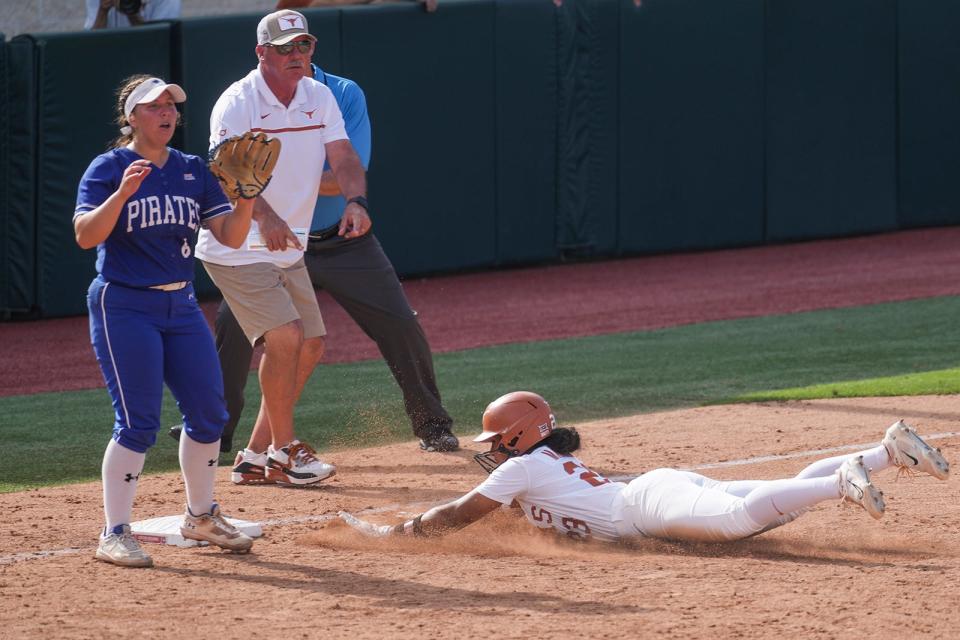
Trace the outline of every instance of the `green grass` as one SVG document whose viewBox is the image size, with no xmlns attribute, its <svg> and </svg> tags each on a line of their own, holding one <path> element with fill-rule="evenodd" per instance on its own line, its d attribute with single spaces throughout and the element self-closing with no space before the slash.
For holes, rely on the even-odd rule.
<svg viewBox="0 0 960 640">
<path fill-rule="evenodd" d="M 494 347 L 437 355 L 436 370 L 446 406 L 455 418 L 457 431 L 465 436 L 479 431 L 479 417 L 488 402 L 505 392 L 518 389 L 536 390 L 549 400 L 562 423 L 733 401 L 894 394 L 960 393 L 960 297 L 947 297 L 848 309 L 692 325 L 673 329 Z M 13 465 L 6 468 L 0 491 L 96 479 L 113 418 L 107 391 L 101 390 L 0 398 L 0 443 Z M 296 412 L 298 436 L 324 450 L 412 439 L 398 391 L 383 361 L 321 366 L 311 379 Z M 177 469 L 175 442 L 162 433 L 147 459 L 147 472 Z M 248 407 L 238 431 L 238 440 L 245 440 L 256 412 L 258 388 L 254 375 L 248 387 Z M 164 405 L 163 425 L 180 422 L 169 396 Z"/>
<path fill-rule="evenodd" d="M 802 400 L 832 398 L 874 397 L 908 395 L 936 395 L 960 393 L 960 367 L 942 370 L 864 380 L 841 381 L 795 388 L 751 393 L 732 399 L 743 402 Z"/>
</svg>

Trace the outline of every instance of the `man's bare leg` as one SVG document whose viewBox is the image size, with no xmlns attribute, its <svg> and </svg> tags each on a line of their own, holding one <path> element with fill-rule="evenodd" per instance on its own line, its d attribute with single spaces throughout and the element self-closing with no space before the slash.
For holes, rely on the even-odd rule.
<svg viewBox="0 0 960 640">
<path fill-rule="evenodd" d="M 294 440 L 293 410 L 297 394 L 296 390 L 297 374 L 300 353 L 303 342 L 301 321 L 297 320 L 267 331 L 265 335 L 265 350 L 259 366 L 259 378 L 262 392 L 261 409 L 258 415 L 258 424 L 262 416 L 269 418 L 269 429 L 274 447 L 279 448 Z"/>
<path fill-rule="evenodd" d="M 298 400 L 306 383 L 313 371 L 322 359 L 325 351 L 325 342 L 323 337 L 313 337 L 303 341 L 298 361 L 294 405 Z M 272 439 L 271 422 L 265 410 L 265 406 L 261 398 L 261 405 L 251 436 L 248 447 L 251 451 L 262 452 L 266 450 Z"/>
</svg>

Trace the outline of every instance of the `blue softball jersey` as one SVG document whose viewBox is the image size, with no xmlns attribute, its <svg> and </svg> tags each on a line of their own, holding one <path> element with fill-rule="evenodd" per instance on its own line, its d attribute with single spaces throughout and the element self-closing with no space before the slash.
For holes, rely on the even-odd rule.
<svg viewBox="0 0 960 640">
<path fill-rule="evenodd" d="M 200 225 L 212 218 L 232 212 L 232 207 L 217 180 L 210 172 L 204 159 L 170 148 L 167 161 L 162 169 L 151 163 L 151 171 L 135 194 L 125 202 L 117 223 L 107 239 L 97 246 L 96 270 L 104 280 L 132 287 L 147 287 L 182 281 L 192 281 L 194 276 L 194 250 Z M 127 148 L 118 148 L 97 156 L 85 171 L 80 183 L 74 217 L 91 212 L 106 201 L 119 187 L 125 170 L 133 161 L 142 159 L 140 155 Z"/>
</svg>

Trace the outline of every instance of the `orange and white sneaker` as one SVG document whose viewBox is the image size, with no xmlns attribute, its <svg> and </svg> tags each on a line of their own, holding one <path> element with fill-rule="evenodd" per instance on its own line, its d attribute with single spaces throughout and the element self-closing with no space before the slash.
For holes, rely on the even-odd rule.
<svg viewBox="0 0 960 640">
<path fill-rule="evenodd" d="M 268 448 L 265 468 L 267 481 L 297 485 L 308 485 L 317 483 L 335 475 L 336 470 L 333 465 L 323 462 L 316 456 L 316 452 L 308 444 L 295 440 L 285 446 L 276 450 L 272 445 Z"/>
<path fill-rule="evenodd" d="M 885 511 L 885 504 L 882 492 L 871 483 L 868 471 L 863 464 L 863 456 L 857 456 L 848 459 L 841 465 L 837 472 L 841 498 L 844 502 L 848 501 L 862 506 L 873 518 L 878 519 L 882 517 Z"/>
<path fill-rule="evenodd" d="M 276 481 L 268 479 L 266 475 L 267 452 L 258 453 L 246 448 L 237 453 L 234 466 L 231 473 L 231 480 L 234 484 L 241 485 L 272 484 Z"/>
<path fill-rule="evenodd" d="M 923 472 L 941 480 L 946 480 L 949 475 L 949 464 L 939 449 L 935 449 L 926 443 L 916 432 L 913 428 L 906 424 L 903 420 L 899 420 L 888 428 L 882 442 L 893 462 L 898 468 L 898 474 Z"/>
</svg>

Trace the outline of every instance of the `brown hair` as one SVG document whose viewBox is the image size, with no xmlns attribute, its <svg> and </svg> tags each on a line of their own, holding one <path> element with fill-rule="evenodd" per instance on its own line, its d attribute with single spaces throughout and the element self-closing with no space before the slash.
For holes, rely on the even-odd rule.
<svg viewBox="0 0 960 640">
<path fill-rule="evenodd" d="M 153 76 L 146 74 L 137 74 L 124 79 L 116 91 L 117 101 L 115 105 L 116 113 L 115 123 L 119 129 L 129 125 L 126 116 L 124 112 L 126 100 L 135 89 L 143 82 Z M 133 132 L 129 133 L 121 133 L 120 136 L 113 141 L 110 146 L 112 148 L 119 148 L 124 147 L 132 141 L 134 137 Z M 181 115 L 178 109 L 177 115 L 176 124 L 179 126 L 181 120 Z"/>
</svg>

